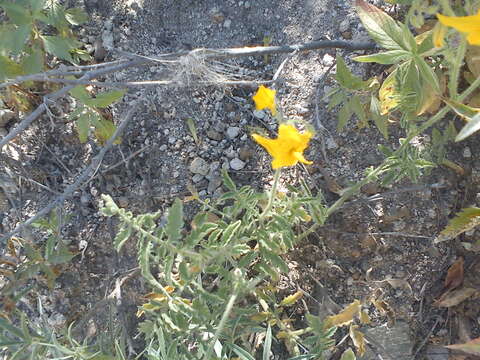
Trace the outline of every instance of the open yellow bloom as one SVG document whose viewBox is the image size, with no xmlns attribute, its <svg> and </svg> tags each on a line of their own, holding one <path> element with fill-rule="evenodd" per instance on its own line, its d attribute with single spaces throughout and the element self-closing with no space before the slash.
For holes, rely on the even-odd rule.
<svg viewBox="0 0 480 360">
<path fill-rule="evenodd" d="M 437 14 L 437 17 L 443 25 L 455 28 L 458 31 L 466 34 L 468 42 L 473 45 L 480 45 L 480 9 L 476 15 L 471 16 L 453 17 Z"/>
<path fill-rule="evenodd" d="M 283 167 L 296 165 L 298 161 L 299 161 L 305 164 L 312 164 L 312 162 L 305 159 L 302 152 L 308 147 L 308 144 L 313 135 L 311 132 L 300 133 L 295 127 L 291 125 L 281 124 L 279 127 L 278 137 L 275 139 L 271 139 L 263 137 L 257 134 L 252 134 L 253 139 L 267 150 L 269 154 L 273 157 L 272 164 L 272 169 L 277 169 Z"/>
<path fill-rule="evenodd" d="M 268 108 L 275 117 L 276 113 L 275 95 L 276 91 L 268 88 L 262 85 L 261 85 L 257 91 L 257 93 L 251 98 L 254 100 L 257 110 L 262 110 Z"/>
</svg>

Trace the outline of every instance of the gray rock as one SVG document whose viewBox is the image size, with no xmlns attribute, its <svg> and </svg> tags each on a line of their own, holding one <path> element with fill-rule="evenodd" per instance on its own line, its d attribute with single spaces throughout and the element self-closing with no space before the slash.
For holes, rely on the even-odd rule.
<svg viewBox="0 0 480 360">
<path fill-rule="evenodd" d="M 472 157 L 472 153 L 469 147 L 465 147 L 463 153 L 463 157 L 467 158 L 471 158 Z"/>
<path fill-rule="evenodd" d="M 232 21 L 230 19 L 226 19 L 228 20 L 225 20 L 224 25 L 223 23 L 224 28 L 229 29 L 231 25 Z"/>
<path fill-rule="evenodd" d="M 330 66 L 334 63 L 335 59 L 332 55 L 328 54 L 325 54 L 322 60 L 322 63 L 326 66 Z"/>
<path fill-rule="evenodd" d="M 235 170 L 240 170 L 244 168 L 246 164 L 241 160 L 239 158 L 235 158 L 231 160 L 229 164 L 232 169 Z"/>
<path fill-rule="evenodd" d="M 238 127 L 228 127 L 226 132 L 228 137 L 231 139 L 232 139 L 236 138 L 239 134 L 240 132 L 240 128 Z"/>
<path fill-rule="evenodd" d="M 220 133 L 215 130 L 211 129 L 207 131 L 207 137 L 213 140 L 217 141 L 221 141 L 223 137 L 222 136 Z"/>
<path fill-rule="evenodd" d="M 0 109 L 0 127 L 4 127 L 14 116 L 15 114 L 12 110 L 6 109 Z"/>
<path fill-rule="evenodd" d="M 376 354 L 375 354 L 367 347 L 367 351 L 362 360 L 378 359 L 378 355 L 382 355 L 382 358 L 391 358 L 391 354 L 395 354 L 395 358 L 402 359 L 411 359 L 412 357 L 411 351 L 413 343 L 409 335 L 410 331 L 409 326 L 405 321 L 397 321 L 392 327 L 388 327 L 385 325 L 373 328 L 366 331 L 366 339 L 373 347 Z"/>
<path fill-rule="evenodd" d="M 195 174 L 192 178 L 193 183 L 197 183 L 201 181 L 202 179 L 203 181 L 204 176 L 199 174 Z"/>
<path fill-rule="evenodd" d="M 106 30 L 102 32 L 102 40 L 103 46 L 105 49 L 112 50 L 114 46 L 114 39 L 112 31 Z"/>
<path fill-rule="evenodd" d="M 214 194 L 214 193 L 218 187 L 219 188 L 222 184 L 222 178 L 219 176 L 215 176 L 210 180 L 208 184 L 207 189 L 208 194 Z"/>
<path fill-rule="evenodd" d="M 264 111 L 262 110 L 254 110 L 253 113 L 254 116 L 259 119 L 264 119 L 266 115 Z"/>
<path fill-rule="evenodd" d="M 340 32 L 344 32 L 348 30 L 349 30 L 350 26 L 350 22 L 348 18 L 346 18 L 341 22 L 339 26 L 339 30 Z"/>
<path fill-rule="evenodd" d="M 210 168 L 208 163 L 203 159 L 199 157 L 195 157 L 197 158 L 193 159 L 190 165 L 189 169 L 192 173 L 197 174 L 203 175 L 204 176 L 208 174 Z"/>
</svg>

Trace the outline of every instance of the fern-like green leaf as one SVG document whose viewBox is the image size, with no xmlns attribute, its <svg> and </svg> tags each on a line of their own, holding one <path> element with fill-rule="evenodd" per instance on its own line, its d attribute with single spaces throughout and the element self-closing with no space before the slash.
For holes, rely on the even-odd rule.
<svg viewBox="0 0 480 360">
<path fill-rule="evenodd" d="M 453 239 L 459 235 L 479 225 L 480 223 L 480 208 L 473 207 L 471 208 L 465 208 L 453 218 L 449 222 L 448 226 L 442 231 L 434 241 L 434 243 L 437 243 Z"/>
<path fill-rule="evenodd" d="M 166 230 L 166 234 L 167 234 L 171 242 L 175 242 L 179 240 L 181 236 L 181 231 L 183 227 L 183 205 L 181 201 L 177 198 L 169 210 L 167 218 Z"/>
</svg>

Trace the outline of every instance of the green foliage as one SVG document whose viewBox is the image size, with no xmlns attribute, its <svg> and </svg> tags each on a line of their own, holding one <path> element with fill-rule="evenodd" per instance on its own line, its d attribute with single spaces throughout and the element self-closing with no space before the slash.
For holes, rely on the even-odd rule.
<svg viewBox="0 0 480 360">
<path fill-rule="evenodd" d="M 313 197 L 301 190 L 296 190 L 281 199 L 275 198 L 270 214 L 261 219 L 262 207 L 267 203 L 267 194 L 255 192 L 249 185 L 238 189 L 225 171 L 223 175 L 225 185 L 229 190 L 213 203 L 199 201 L 203 205 L 188 228 L 183 222 L 183 203 L 177 198 L 160 223 L 156 222 L 161 213 L 135 215 L 117 206 L 109 196 L 103 195 L 104 207 L 101 212 L 107 216 L 116 216 L 119 220 L 119 231 L 114 243 L 119 251 L 130 236 L 137 239 L 138 259 L 143 277 L 153 290 L 147 297 L 151 300 L 141 307 L 138 315 L 146 317 L 139 327 L 148 345 L 144 353 L 164 359 L 202 359 L 212 346 L 218 358 L 230 353 L 248 358 L 239 346 L 245 335 L 261 330 L 266 317 L 259 321 L 255 316 L 260 311 L 254 303 L 233 307 L 224 327 L 220 329 L 220 336 L 215 344 L 208 341 L 217 330 L 232 294 L 239 297 L 250 295 L 259 296 L 257 290 L 260 283 L 268 284 L 276 281 L 281 273 L 289 272 L 282 255 L 295 245 L 297 236 L 293 229 L 305 222 L 308 208 L 318 212 L 322 205 L 322 197 Z M 284 307 L 294 304 L 297 295 L 279 302 L 265 293 L 263 302 L 271 300 L 272 316 L 278 318 L 277 325 L 283 328 L 279 316 Z M 273 328 L 266 337 L 264 357 L 273 339 Z M 319 211 L 317 218 L 325 211 Z"/>
<path fill-rule="evenodd" d="M 70 94 L 79 101 L 75 109 L 70 113 L 69 118 L 75 122 L 79 138 L 82 143 L 86 142 L 90 132 L 90 128 L 93 127 L 95 136 L 102 145 L 112 136 L 116 129 L 112 120 L 105 118 L 97 108 L 105 108 L 123 97 L 126 91 L 115 90 L 99 93 L 94 97 L 89 94 L 84 86 L 77 86 L 70 91 Z M 119 144 L 122 139 L 116 139 L 114 143 Z"/>
</svg>

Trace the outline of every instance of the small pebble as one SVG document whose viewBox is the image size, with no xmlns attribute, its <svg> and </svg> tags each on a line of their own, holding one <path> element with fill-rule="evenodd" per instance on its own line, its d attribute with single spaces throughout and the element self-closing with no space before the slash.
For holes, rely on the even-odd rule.
<svg viewBox="0 0 480 360">
<path fill-rule="evenodd" d="M 232 169 L 237 171 L 243 169 L 245 166 L 245 162 L 244 162 L 238 158 L 235 158 L 231 160 L 229 164 Z"/>
<path fill-rule="evenodd" d="M 467 158 L 471 158 L 472 157 L 472 153 L 469 147 L 465 147 L 463 153 L 463 157 Z"/>
<path fill-rule="evenodd" d="M 239 135 L 240 131 L 240 128 L 238 127 L 229 127 L 227 130 L 227 135 L 230 139 L 234 139 L 235 138 Z"/>
</svg>

